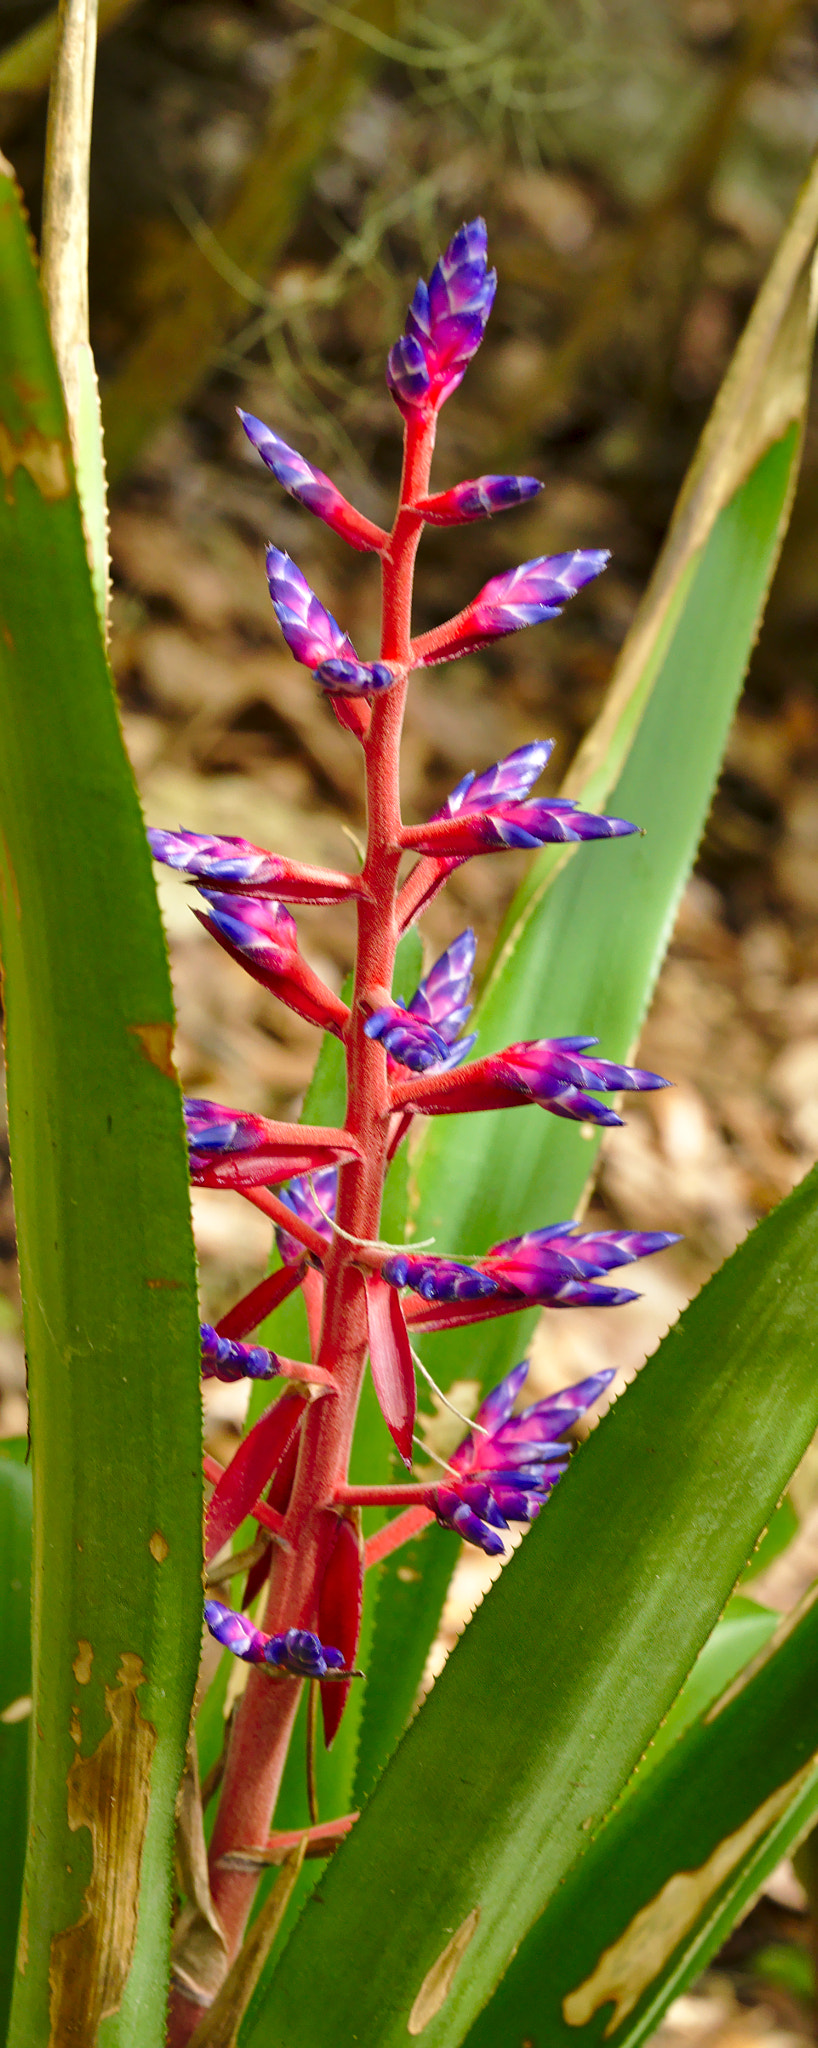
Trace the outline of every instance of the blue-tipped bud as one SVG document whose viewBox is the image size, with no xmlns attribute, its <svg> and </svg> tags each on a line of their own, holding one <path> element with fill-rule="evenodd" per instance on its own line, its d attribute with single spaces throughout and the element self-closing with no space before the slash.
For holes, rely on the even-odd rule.
<svg viewBox="0 0 818 2048">
<path fill-rule="evenodd" d="M 334 658 L 322 661 L 314 670 L 315 678 L 328 694 L 361 697 L 365 697 L 380 694 L 391 687 L 395 679 L 393 670 L 384 663 L 361 664 L 356 658 Z"/>
<path fill-rule="evenodd" d="M 280 1375 L 281 1363 L 276 1354 L 262 1347 L 250 1346 L 224 1338 L 210 1325 L 203 1323 L 200 1328 L 202 1371 L 202 1379 L 215 1378 L 223 1382 L 232 1383 L 244 1378 L 267 1380 Z"/>
<path fill-rule="evenodd" d="M 250 441 L 282 487 L 294 498 L 359 550 L 380 550 L 387 541 L 387 534 L 357 511 L 323 472 L 311 464 L 256 417 L 238 408 L 238 416 Z"/>
<path fill-rule="evenodd" d="M 444 526 L 468 523 L 513 507 L 538 495 L 544 486 L 535 478 L 506 475 L 485 475 L 475 479 L 461 483 L 444 492 L 417 500 L 416 508 L 429 523 Z"/>
<path fill-rule="evenodd" d="M 400 1253 L 388 1257 L 381 1268 L 382 1276 L 391 1286 L 398 1288 L 408 1287 L 428 1302 L 437 1302 L 477 1299 L 497 1292 L 497 1281 L 473 1267 L 443 1258 Z"/>
<path fill-rule="evenodd" d="M 485 222 L 478 218 L 460 228 L 433 269 L 428 285 L 419 280 L 408 312 L 405 331 L 390 351 L 387 367 L 387 383 L 401 411 L 408 415 L 418 407 L 438 409 L 458 386 L 470 361 L 481 343 L 496 289 L 496 273 L 487 269 L 487 238 Z"/>
</svg>

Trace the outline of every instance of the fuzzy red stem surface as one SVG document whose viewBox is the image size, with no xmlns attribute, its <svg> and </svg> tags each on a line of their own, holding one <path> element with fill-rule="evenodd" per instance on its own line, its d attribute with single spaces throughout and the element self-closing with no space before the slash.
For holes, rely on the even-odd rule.
<svg viewBox="0 0 818 2048">
<path fill-rule="evenodd" d="M 367 1540 L 364 1549 L 364 1566 L 366 1571 L 383 1561 L 433 1522 L 435 1517 L 431 1509 L 419 1505 L 406 1508 L 403 1513 L 384 1525 Z"/>
<path fill-rule="evenodd" d="M 391 1485 L 353 1486 L 342 1483 L 336 1489 L 336 1503 L 346 1505 L 373 1506 L 429 1507 L 433 1490 L 416 1483 L 409 1482 L 404 1485 Z"/>
</svg>

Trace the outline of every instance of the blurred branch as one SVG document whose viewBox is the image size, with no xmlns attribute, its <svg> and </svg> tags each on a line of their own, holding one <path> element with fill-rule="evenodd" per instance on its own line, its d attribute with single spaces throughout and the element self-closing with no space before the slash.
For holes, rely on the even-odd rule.
<svg viewBox="0 0 818 2048">
<path fill-rule="evenodd" d="M 88 190 L 97 28 L 95 0 L 63 0 L 59 16 L 60 44 L 49 100 L 45 166 L 41 259 L 41 280 L 48 310 L 50 331 L 63 387 L 76 458 L 79 369 L 78 350 L 88 343 Z"/>
<path fill-rule="evenodd" d="M 505 455 L 521 436 L 528 440 L 533 427 L 547 428 L 569 399 L 576 379 L 590 358 L 597 357 L 616 331 L 644 264 L 655 252 L 657 239 L 679 218 L 692 223 L 700 238 L 709 191 L 745 93 L 764 69 L 781 34 L 802 9 L 803 0 L 757 0 L 739 53 L 725 76 L 706 117 L 692 137 L 664 190 L 634 223 L 594 281 L 575 322 L 550 359 L 547 392 L 527 392 L 503 424 L 502 441 Z"/>
<path fill-rule="evenodd" d="M 61 0 L 48 110 L 42 221 L 41 278 L 52 340 L 64 396 L 88 552 L 100 622 L 105 631 L 108 593 L 107 515 L 98 386 L 89 337 L 88 276 L 88 193 L 97 37 L 97 0 Z"/>
<path fill-rule="evenodd" d="M 27 112 L 30 101 L 44 92 L 48 84 L 57 43 L 58 13 L 57 9 L 44 17 L 21 35 L 0 54 L 0 131 L 7 137 L 19 117 Z M 136 0 L 99 0 L 98 29 L 100 36 L 119 23 L 134 7 Z M 11 107 L 2 107 L 2 101 L 7 95 L 12 101 Z"/>
<path fill-rule="evenodd" d="M 330 28 L 321 32 L 297 61 L 291 77 L 277 95 L 266 130 L 230 209 L 212 231 L 220 256 L 216 263 L 210 241 L 181 234 L 171 285 L 153 321 L 103 396 L 107 459 L 111 476 L 121 475 L 135 457 L 149 432 L 192 396 L 240 316 L 248 279 L 258 280 L 271 267 L 293 230 L 314 167 L 328 146 L 339 119 L 376 61 L 372 51 L 347 29 Z M 361 22 L 388 31 L 394 22 L 395 0 L 359 0 L 355 11 Z"/>
</svg>

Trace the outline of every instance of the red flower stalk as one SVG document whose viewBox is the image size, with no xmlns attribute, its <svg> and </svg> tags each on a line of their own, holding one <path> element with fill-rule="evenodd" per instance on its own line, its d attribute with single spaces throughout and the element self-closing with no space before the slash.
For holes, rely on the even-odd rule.
<svg viewBox="0 0 818 2048">
<path fill-rule="evenodd" d="M 450 1486 L 351 1487 L 348 1460 L 367 1357 L 385 1422 L 407 1467 L 412 1465 L 416 1394 L 409 1326 L 430 1328 L 547 1299 L 559 1306 L 594 1289 L 593 1274 L 654 1248 L 646 1239 L 574 1239 L 569 1224 L 494 1248 L 479 1261 L 396 1253 L 378 1241 L 386 1166 L 416 1114 L 537 1103 L 557 1114 L 618 1122 L 596 1092 L 663 1085 L 658 1077 L 586 1056 L 592 1040 L 533 1041 L 457 1068 L 471 1042 L 457 1038 L 467 1017 L 473 936 L 463 932 L 406 1004 L 392 993 L 396 948 L 401 932 L 462 860 L 503 846 L 620 836 L 628 822 L 596 819 L 559 799 L 526 800 L 551 751 L 538 740 L 460 783 L 430 826 L 405 827 L 399 805 L 399 753 L 408 674 L 553 615 L 608 559 L 598 550 L 535 560 L 491 580 L 457 619 L 411 641 L 413 566 L 424 523 L 465 523 L 533 496 L 536 480 L 486 477 L 430 495 L 430 474 L 438 410 L 461 380 L 482 336 L 495 292 L 482 221 L 460 228 L 428 281 L 417 286 L 403 333 L 389 354 L 388 384 L 404 420 L 404 456 L 397 514 L 388 536 L 355 511 L 330 482 L 260 422 L 243 415 L 246 431 L 279 484 L 354 546 L 380 555 L 383 592 L 381 648 L 362 657 L 288 554 L 271 544 L 266 557 L 272 603 L 287 645 L 317 680 L 316 718 L 332 713 L 362 746 L 369 836 L 362 871 L 355 879 L 299 866 L 240 840 L 153 832 L 153 852 L 200 887 L 208 905 L 200 919 L 237 962 L 293 1009 L 343 1040 L 348 1108 L 343 1130 L 291 1126 L 197 1100 L 186 1105 L 192 1178 L 198 1186 L 233 1188 L 272 1217 L 283 1264 L 203 1335 L 207 1364 L 233 1377 L 243 1363 L 257 1376 L 300 1370 L 265 1343 L 241 1350 L 242 1342 L 291 1291 L 304 1289 L 317 1386 L 286 1390 L 250 1432 L 226 1470 L 205 1463 L 216 1484 L 207 1512 L 206 1543 L 210 1560 L 249 1514 L 275 1538 L 248 1581 L 247 1604 L 267 1585 L 263 1610 L 250 1617 L 211 1599 L 206 1616 L 212 1633 L 249 1666 L 232 1729 L 210 1855 L 212 1897 L 231 1962 L 241 1942 L 259 1876 L 245 1846 L 267 1842 L 304 1677 L 321 1684 L 325 1739 L 334 1739 L 355 1670 L 364 1560 L 355 1509 L 366 1502 L 407 1508 L 367 1546 L 367 1562 L 383 1557 L 433 1516 L 456 1528 L 465 1515 L 490 1537 L 494 1484 L 512 1513 L 518 1498 L 508 1478 L 486 1477 L 480 1446 Z M 358 932 L 354 984 L 349 1010 L 304 962 L 286 903 L 345 901 L 355 902 Z M 202 2015 L 195 1993 L 195 1954 L 180 1950 L 172 2004 L 169 2048 L 183 2048 Z M 401 891 L 397 888 L 401 861 L 410 847 L 422 856 Z M 526 1466 L 527 1501 L 537 1489 Z"/>
</svg>

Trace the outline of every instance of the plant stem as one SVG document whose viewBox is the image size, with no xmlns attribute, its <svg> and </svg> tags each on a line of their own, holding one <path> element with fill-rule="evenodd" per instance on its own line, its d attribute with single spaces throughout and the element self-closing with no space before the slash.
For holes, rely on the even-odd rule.
<svg viewBox="0 0 818 2048">
<path fill-rule="evenodd" d="M 367 1570 L 384 1560 L 417 1535 L 435 1519 L 432 1510 L 421 1505 L 407 1507 L 403 1513 L 381 1527 L 365 1544 L 365 1566 Z"/>
<path fill-rule="evenodd" d="M 404 1485 L 353 1486 L 342 1484 L 336 1488 L 336 1499 L 338 1503 L 366 1506 L 396 1506 L 428 1509 L 430 1505 L 431 1490 L 416 1483 L 408 1483 Z"/>
<path fill-rule="evenodd" d="M 316 1629 L 320 1588 L 337 1527 L 336 1503 L 344 1487 L 367 1352 L 366 1286 L 353 1241 L 377 1238 L 388 1157 L 390 1094 L 384 1048 L 364 1034 L 365 1020 L 391 990 L 399 928 L 396 906 L 398 874 L 402 855 L 399 780 L 400 746 L 411 645 L 411 610 L 414 563 L 424 518 L 412 506 L 427 490 L 437 421 L 432 414 L 407 421 L 400 501 L 389 543 L 383 554 L 382 658 L 396 665 L 399 674 L 389 691 L 375 700 L 364 746 L 368 833 L 358 914 L 358 939 L 353 1000 L 346 1037 L 347 1107 L 345 1130 L 357 1140 L 361 1156 L 339 1168 L 337 1231 L 326 1254 L 323 1314 L 315 1362 L 333 1375 L 337 1392 L 331 1400 L 316 1400 L 305 1415 L 295 1477 L 282 1531 L 286 1544 L 276 1554 L 263 1629 L 272 1635 L 293 1627 Z M 300 1697 L 301 1680 L 272 1681 L 265 1670 L 253 1668 L 233 1728 L 210 1855 L 212 1899 L 225 1932 L 228 1963 L 239 1949 L 257 1885 L 257 1871 L 225 1867 L 225 1860 L 242 1845 L 267 1839 Z M 177 1990 L 172 2004 L 169 2043 L 178 2048 L 189 2039 L 202 2012 Z M 398 1497 L 423 1506 L 421 1489 L 406 1489 Z"/>
</svg>

